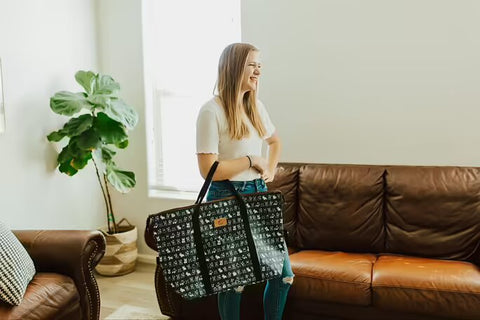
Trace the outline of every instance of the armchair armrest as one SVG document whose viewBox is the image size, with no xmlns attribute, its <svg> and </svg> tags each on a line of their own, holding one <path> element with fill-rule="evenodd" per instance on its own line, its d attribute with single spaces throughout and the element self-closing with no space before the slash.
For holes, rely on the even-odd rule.
<svg viewBox="0 0 480 320">
<path fill-rule="evenodd" d="M 50 272 L 63 274 L 71 277 L 74 281 L 78 290 L 84 319 L 99 319 L 100 311 L 100 297 L 98 287 L 93 272 L 94 268 L 103 256 L 105 252 L 105 239 L 100 231 L 74 230 L 15 230 L 13 232 L 28 252 L 34 262 L 37 272 Z"/>
</svg>

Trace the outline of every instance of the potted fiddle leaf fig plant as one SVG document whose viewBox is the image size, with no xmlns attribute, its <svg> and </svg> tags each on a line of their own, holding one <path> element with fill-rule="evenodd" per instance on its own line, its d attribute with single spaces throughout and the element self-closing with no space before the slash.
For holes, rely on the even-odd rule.
<svg viewBox="0 0 480 320">
<path fill-rule="evenodd" d="M 58 142 L 67 138 L 67 143 L 60 152 L 57 159 L 59 172 L 72 176 L 92 162 L 94 166 L 106 208 L 107 226 L 102 230 L 107 238 L 107 249 L 104 257 L 95 270 L 101 274 L 108 275 L 117 275 L 129 273 L 134 270 L 137 254 L 136 244 L 137 234 L 136 228 L 127 222 L 129 226 L 122 226 L 123 219 L 117 224 L 108 185 L 113 186 L 118 192 L 125 193 L 131 190 L 136 184 L 134 172 L 120 169 L 114 161 L 114 157 L 119 149 L 125 149 L 128 145 L 128 131 L 134 128 L 138 121 L 138 116 L 135 110 L 119 97 L 120 86 L 111 76 L 95 73 L 91 71 L 78 71 L 75 75 L 75 79 L 83 88 L 84 92 L 77 92 L 61 91 L 54 94 L 50 100 L 51 111 L 70 118 L 62 128 L 47 135 L 47 139 L 51 142 Z"/>
</svg>

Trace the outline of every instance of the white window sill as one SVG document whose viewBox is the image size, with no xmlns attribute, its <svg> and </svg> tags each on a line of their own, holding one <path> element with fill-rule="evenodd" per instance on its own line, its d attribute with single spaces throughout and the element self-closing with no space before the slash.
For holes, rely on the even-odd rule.
<svg viewBox="0 0 480 320">
<path fill-rule="evenodd" d="M 190 200 L 194 201 L 196 200 L 198 196 L 198 192 L 181 191 L 175 190 L 164 190 L 150 189 L 148 194 L 150 198 L 174 199 L 181 200 Z"/>
</svg>

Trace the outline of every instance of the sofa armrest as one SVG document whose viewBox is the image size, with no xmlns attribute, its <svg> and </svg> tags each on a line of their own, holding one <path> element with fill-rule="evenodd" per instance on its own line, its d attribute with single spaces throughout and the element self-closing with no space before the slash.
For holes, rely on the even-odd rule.
<svg viewBox="0 0 480 320">
<path fill-rule="evenodd" d="M 93 272 L 94 268 L 103 256 L 105 252 L 105 239 L 101 231 L 74 230 L 15 230 L 14 233 L 25 248 L 34 262 L 37 272 L 50 272 L 63 274 L 71 277 L 74 281 L 78 290 L 83 314 L 83 319 L 99 319 L 100 313 L 100 297 L 98 287 Z"/>
</svg>

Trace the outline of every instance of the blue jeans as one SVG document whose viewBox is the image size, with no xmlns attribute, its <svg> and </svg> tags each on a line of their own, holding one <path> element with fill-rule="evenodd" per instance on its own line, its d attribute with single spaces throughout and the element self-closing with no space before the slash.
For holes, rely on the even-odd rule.
<svg viewBox="0 0 480 320">
<path fill-rule="evenodd" d="M 294 275 L 292 271 L 288 254 L 288 250 L 286 250 L 282 272 L 282 276 L 279 278 L 268 280 L 265 289 L 263 298 L 264 306 L 264 314 L 266 320 L 280 320 L 282 317 L 287 297 Z M 218 294 L 218 303 L 219 313 L 222 320 L 240 320 L 240 307 L 241 295 L 243 288 L 240 288 Z M 265 182 L 261 179 L 249 181 L 232 181 L 235 188 L 240 194 L 245 194 L 268 191 Z M 225 182 L 219 181 L 213 181 L 207 195 L 207 201 L 210 201 L 227 197 L 233 195 Z"/>
</svg>

